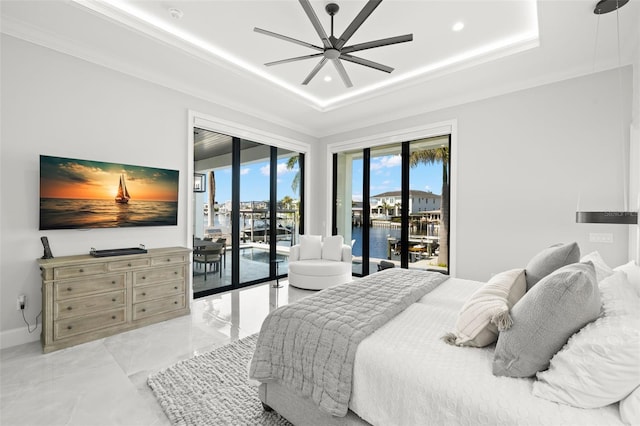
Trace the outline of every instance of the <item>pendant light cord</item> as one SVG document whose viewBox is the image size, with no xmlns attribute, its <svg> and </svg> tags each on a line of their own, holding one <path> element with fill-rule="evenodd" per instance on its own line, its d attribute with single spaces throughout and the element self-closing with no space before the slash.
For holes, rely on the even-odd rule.
<svg viewBox="0 0 640 426">
<path fill-rule="evenodd" d="M 624 109 L 623 104 L 622 78 L 621 73 L 621 52 L 620 31 L 619 8 L 620 7 L 619 0 L 616 0 L 616 18 L 617 40 L 618 70 L 618 84 L 619 106 L 619 110 L 621 134 L 621 143 L 622 147 L 621 151 L 623 179 L 623 189 L 624 211 L 629 211 L 628 198 L 628 174 L 627 170 L 628 166 L 627 162 L 628 160 L 626 153 L 627 150 L 624 142 L 625 138 L 624 121 L 622 114 Z"/>
</svg>

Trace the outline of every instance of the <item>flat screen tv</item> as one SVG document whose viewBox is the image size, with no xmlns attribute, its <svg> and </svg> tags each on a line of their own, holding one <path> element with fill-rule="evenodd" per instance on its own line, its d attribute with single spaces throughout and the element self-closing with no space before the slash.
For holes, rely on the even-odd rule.
<svg viewBox="0 0 640 426">
<path fill-rule="evenodd" d="M 179 170 L 173 170 L 131 165 L 40 155 L 40 230 L 129 227 L 142 226 L 166 226 L 177 225 Z"/>
</svg>

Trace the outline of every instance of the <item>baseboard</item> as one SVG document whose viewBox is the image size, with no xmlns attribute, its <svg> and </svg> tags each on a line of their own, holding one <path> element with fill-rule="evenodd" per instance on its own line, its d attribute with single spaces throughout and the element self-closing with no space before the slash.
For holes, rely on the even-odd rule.
<svg viewBox="0 0 640 426">
<path fill-rule="evenodd" d="M 36 330 L 31 333 L 28 332 L 26 325 L 25 326 L 13 329 L 0 332 L 0 349 L 3 349 L 31 342 L 40 340 L 40 335 L 41 329 L 39 325 Z"/>
</svg>

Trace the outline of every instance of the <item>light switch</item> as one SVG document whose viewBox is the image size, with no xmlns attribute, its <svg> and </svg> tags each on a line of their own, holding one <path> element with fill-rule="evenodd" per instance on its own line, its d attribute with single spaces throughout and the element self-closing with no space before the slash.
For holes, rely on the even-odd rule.
<svg viewBox="0 0 640 426">
<path fill-rule="evenodd" d="M 601 243 L 613 243 L 613 234 L 611 233 L 590 233 L 589 236 L 589 240 L 590 242 Z"/>
</svg>

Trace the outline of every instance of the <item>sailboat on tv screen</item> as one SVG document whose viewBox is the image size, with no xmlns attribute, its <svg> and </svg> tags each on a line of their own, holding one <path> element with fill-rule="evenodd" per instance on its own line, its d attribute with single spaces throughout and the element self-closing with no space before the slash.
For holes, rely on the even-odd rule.
<svg viewBox="0 0 640 426">
<path fill-rule="evenodd" d="M 120 178 L 118 191 L 115 199 L 116 203 L 122 204 L 126 204 L 129 202 L 130 196 L 126 187 L 125 179 L 123 174 L 121 174 Z"/>
</svg>

